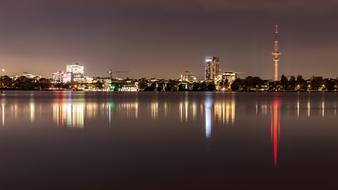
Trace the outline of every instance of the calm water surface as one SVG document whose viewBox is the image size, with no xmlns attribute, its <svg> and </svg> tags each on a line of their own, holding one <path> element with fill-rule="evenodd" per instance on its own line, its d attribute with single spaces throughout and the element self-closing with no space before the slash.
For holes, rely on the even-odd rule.
<svg viewBox="0 0 338 190">
<path fill-rule="evenodd" d="M 338 156 L 337 93 L 177 93 L 131 93 L 39 92 L 4 92 L 0 98 L 0 189 L 160 189 L 289 189 L 293 188 L 304 189 L 338 189 Z"/>
</svg>

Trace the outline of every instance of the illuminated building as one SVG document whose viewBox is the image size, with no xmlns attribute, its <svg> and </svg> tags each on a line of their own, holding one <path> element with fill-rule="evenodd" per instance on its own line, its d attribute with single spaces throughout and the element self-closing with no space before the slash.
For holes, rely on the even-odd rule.
<svg viewBox="0 0 338 190">
<path fill-rule="evenodd" d="M 218 57 L 208 56 L 205 60 L 205 80 L 214 81 L 219 74 L 220 72 L 219 66 L 220 64 L 220 59 Z"/>
<path fill-rule="evenodd" d="M 67 65 L 66 68 L 66 72 L 69 72 L 75 74 L 82 74 L 83 76 L 84 72 L 84 66 L 82 66 L 77 63 L 72 65 Z"/>
<path fill-rule="evenodd" d="M 64 83 L 68 83 L 73 82 L 73 77 L 72 73 L 67 73 L 69 72 L 65 73 L 62 75 L 62 82 Z"/>
<path fill-rule="evenodd" d="M 135 92 L 139 91 L 138 85 L 137 81 L 136 83 L 124 84 L 122 86 L 119 90 L 119 91 L 124 92 Z"/>
<path fill-rule="evenodd" d="M 90 84 L 93 83 L 94 79 L 95 78 L 91 77 L 85 76 L 85 82 Z"/>
<path fill-rule="evenodd" d="M 278 81 L 279 79 L 279 64 L 281 53 L 279 49 L 279 34 L 278 25 L 275 26 L 274 39 L 273 51 L 272 53 L 274 65 L 274 81 Z"/>
<path fill-rule="evenodd" d="M 85 82 L 84 71 L 84 66 L 80 65 L 78 63 L 71 65 L 67 65 L 66 68 L 66 74 L 67 76 L 63 79 L 66 79 L 67 82 Z"/>
<path fill-rule="evenodd" d="M 39 78 L 41 78 L 41 76 L 38 76 L 30 73 L 24 72 L 23 72 L 22 76 L 23 76 L 30 79 Z"/>
<path fill-rule="evenodd" d="M 237 73 L 233 72 L 223 72 L 223 73 L 218 75 L 215 80 L 216 88 L 218 90 L 226 90 L 230 89 L 230 88 L 232 84 L 237 78 L 238 77 Z M 226 85 L 226 86 L 224 85 L 225 83 Z"/>
<path fill-rule="evenodd" d="M 55 83 L 63 83 L 64 72 L 63 71 L 59 71 L 57 72 L 52 74 L 52 81 Z"/>
<path fill-rule="evenodd" d="M 191 72 L 187 71 L 186 71 L 181 75 L 180 80 L 182 82 L 187 82 L 189 83 L 198 82 L 197 79 L 197 77 L 193 75 L 192 74 Z"/>
<path fill-rule="evenodd" d="M 74 82 L 83 83 L 92 83 L 93 79 L 89 77 L 85 77 L 84 74 L 84 66 L 82 66 L 78 64 L 75 64 L 71 65 L 67 65 L 66 68 L 66 72 L 60 71 L 57 72 L 52 74 L 52 78 L 54 83 L 70 83 Z"/>
</svg>

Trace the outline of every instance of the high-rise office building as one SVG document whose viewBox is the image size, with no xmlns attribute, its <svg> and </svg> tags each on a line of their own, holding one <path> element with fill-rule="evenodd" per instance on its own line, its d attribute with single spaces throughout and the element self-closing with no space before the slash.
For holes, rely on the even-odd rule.
<svg viewBox="0 0 338 190">
<path fill-rule="evenodd" d="M 220 74 L 219 63 L 220 65 L 220 59 L 218 57 L 208 56 L 207 56 L 205 60 L 205 80 L 214 81 L 216 77 Z"/>
<path fill-rule="evenodd" d="M 77 63 L 72 65 L 67 65 L 66 67 L 66 71 L 64 81 L 71 82 L 84 82 L 84 66 L 80 65 Z"/>
<path fill-rule="evenodd" d="M 72 65 L 67 65 L 66 68 L 66 72 L 69 72 L 75 74 L 82 74 L 83 76 L 84 72 L 84 66 L 80 65 L 77 63 Z"/>
</svg>

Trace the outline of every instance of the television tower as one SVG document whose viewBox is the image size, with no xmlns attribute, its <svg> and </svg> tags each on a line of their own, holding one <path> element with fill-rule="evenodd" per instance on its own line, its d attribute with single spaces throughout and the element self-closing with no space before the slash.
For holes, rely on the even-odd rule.
<svg viewBox="0 0 338 190">
<path fill-rule="evenodd" d="M 279 64 L 281 53 L 279 49 L 279 30 L 278 25 L 275 25 L 274 38 L 273 52 L 272 53 L 274 65 L 274 81 L 278 81 L 279 79 Z"/>
</svg>

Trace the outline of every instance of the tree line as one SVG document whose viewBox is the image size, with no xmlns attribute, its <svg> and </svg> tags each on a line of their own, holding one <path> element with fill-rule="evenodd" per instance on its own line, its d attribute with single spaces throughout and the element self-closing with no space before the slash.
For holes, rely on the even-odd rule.
<svg viewBox="0 0 338 190">
<path fill-rule="evenodd" d="M 51 80 L 46 78 L 28 78 L 24 76 L 21 76 L 15 79 L 12 78 L 8 76 L 1 76 L 0 79 L 0 85 L 1 89 L 9 89 L 28 90 L 43 90 L 47 89 L 51 87 Z"/>
<path fill-rule="evenodd" d="M 216 89 L 220 89 L 232 91 L 336 91 L 338 88 L 338 79 L 325 78 L 318 76 L 305 80 L 300 74 L 297 77 L 293 76 L 287 78 L 284 74 L 279 81 L 274 81 L 264 80 L 258 77 L 249 76 L 243 79 L 239 78 L 230 84 L 228 81 L 223 81 L 219 83 L 209 82 L 205 81 L 201 82 L 182 82 L 178 80 L 160 80 L 154 81 L 143 78 L 136 80 L 132 80 L 138 87 L 140 91 L 164 91 L 168 92 L 183 91 L 215 91 Z M 107 88 L 102 81 L 98 81 L 92 84 L 67 83 L 63 84 L 61 83 L 55 84 L 50 79 L 44 78 L 29 78 L 22 76 L 14 79 L 8 76 L 0 76 L 0 88 L 3 89 L 32 90 L 47 90 L 52 88 L 61 89 L 76 89 L 80 87 L 84 89 L 102 89 Z M 109 83 L 111 89 L 116 91 L 124 85 L 124 81 L 120 81 L 119 83 Z"/>
<path fill-rule="evenodd" d="M 338 86 L 338 79 L 324 78 L 320 76 L 316 76 L 309 78 L 311 79 L 306 80 L 300 75 L 296 76 L 292 76 L 288 78 L 284 75 L 282 75 L 280 81 L 271 81 L 263 80 L 258 77 L 252 77 L 250 76 L 244 79 L 236 79 L 231 86 L 232 91 L 257 91 L 261 90 L 272 91 L 336 91 Z"/>
</svg>

